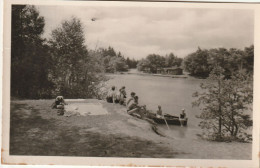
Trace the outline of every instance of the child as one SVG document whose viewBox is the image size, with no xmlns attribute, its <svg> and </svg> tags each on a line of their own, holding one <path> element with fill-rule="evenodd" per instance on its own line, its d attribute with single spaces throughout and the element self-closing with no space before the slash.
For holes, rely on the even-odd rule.
<svg viewBox="0 0 260 168">
<path fill-rule="evenodd" d="M 54 103 L 52 104 L 52 108 L 63 109 L 64 109 L 64 105 L 66 105 L 65 101 L 64 100 L 63 96 L 57 96 Z"/>
</svg>

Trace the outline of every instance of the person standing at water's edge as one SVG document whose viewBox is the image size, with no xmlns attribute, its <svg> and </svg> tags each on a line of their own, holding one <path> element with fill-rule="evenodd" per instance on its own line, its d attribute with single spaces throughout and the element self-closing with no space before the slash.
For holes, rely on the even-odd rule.
<svg viewBox="0 0 260 168">
<path fill-rule="evenodd" d="M 186 119 L 186 116 L 185 109 L 182 109 L 182 113 L 180 115 L 179 120 L 182 128 L 184 125 L 184 123 Z"/>
</svg>

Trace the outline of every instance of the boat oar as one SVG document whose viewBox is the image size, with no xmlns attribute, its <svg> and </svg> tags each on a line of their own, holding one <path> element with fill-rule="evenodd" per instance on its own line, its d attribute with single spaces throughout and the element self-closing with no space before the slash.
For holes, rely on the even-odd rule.
<svg viewBox="0 0 260 168">
<path fill-rule="evenodd" d="M 163 118 L 168 128 L 169 131 L 170 129 L 166 120 L 163 114 Z"/>
</svg>

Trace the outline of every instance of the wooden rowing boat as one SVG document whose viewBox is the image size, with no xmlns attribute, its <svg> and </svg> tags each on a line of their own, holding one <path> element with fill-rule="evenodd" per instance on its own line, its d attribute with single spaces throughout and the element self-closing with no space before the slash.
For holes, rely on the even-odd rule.
<svg viewBox="0 0 260 168">
<path fill-rule="evenodd" d="M 149 113 L 147 117 L 152 119 L 158 124 L 166 124 L 165 119 L 169 125 L 181 125 L 180 120 L 178 116 L 170 115 L 171 114 L 166 114 L 162 116 L 159 116 L 153 113 Z M 183 125 L 186 126 L 188 121 L 188 118 L 185 118 L 184 121 Z"/>
</svg>

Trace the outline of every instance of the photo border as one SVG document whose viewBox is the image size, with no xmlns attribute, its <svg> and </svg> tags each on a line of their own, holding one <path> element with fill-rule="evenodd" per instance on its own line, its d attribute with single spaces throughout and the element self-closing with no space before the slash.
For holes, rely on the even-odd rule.
<svg viewBox="0 0 260 168">
<path fill-rule="evenodd" d="M 2 164 L 17 164 L 22 165 L 26 164 L 39 165 L 77 165 L 100 166 L 139 166 L 162 167 L 160 166 L 173 167 L 200 166 L 208 167 L 212 166 L 217 167 L 233 167 L 240 168 L 251 167 L 255 168 L 259 167 L 259 159 L 260 155 L 259 151 L 259 119 L 260 103 L 255 103 L 260 101 L 259 94 L 260 96 L 260 73 L 260 67 L 256 66 L 260 64 L 260 52 L 260 4 L 230 3 L 217 3 L 209 2 L 205 3 L 193 2 L 153 2 L 107 1 L 50 1 L 28 0 L 6 0 L 4 2 L 3 47 L 3 75 L 2 82 L 3 86 L 2 97 L 2 156 L 1 160 Z M 253 93 L 254 97 L 253 110 L 253 131 L 252 154 L 252 160 L 233 160 L 189 159 L 170 159 L 148 158 L 134 158 L 96 157 L 79 157 L 57 156 L 25 156 L 9 155 L 10 121 L 10 82 L 11 36 L 11 6 L 16 4 L 45 5 L 78 6 L 86 6 L 90 7 L 93 6 L 120 7 L 124 6 L 131 7 L 156 7 L 194 8 L 234 9 L 250 9 L 254 10 L 254 47 L 255 45 L 254 54 L 254 88 Z"/>
</svg>

